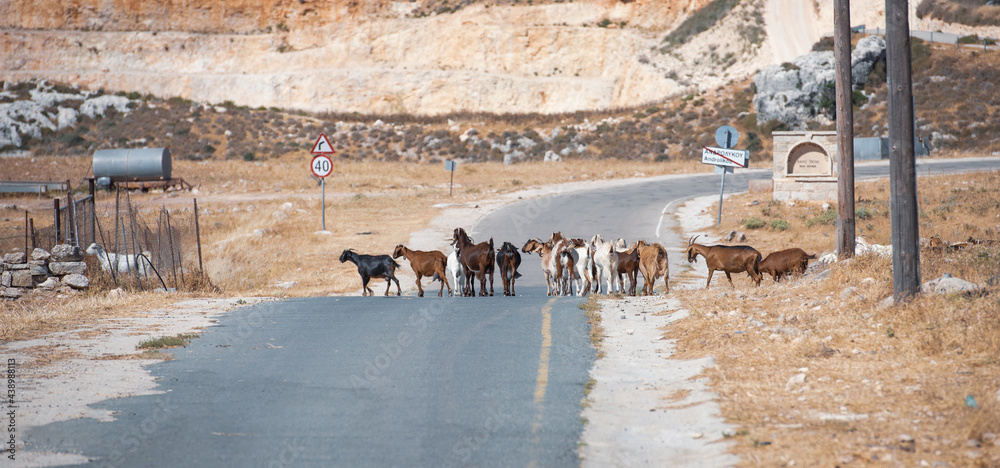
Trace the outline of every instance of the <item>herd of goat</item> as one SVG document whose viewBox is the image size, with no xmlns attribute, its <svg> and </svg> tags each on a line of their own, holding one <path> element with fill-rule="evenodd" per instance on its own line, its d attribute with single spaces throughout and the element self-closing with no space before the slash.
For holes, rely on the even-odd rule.
<svg viewBox="0 0 1000 468">
<path fill-rule="evenodd" d="M 521 247 L 520 252 L 539 254 L 547 288 L 547 295 L 564 295 L 600 293 L 602 281 L 606 286 L 606 292 L 636 295 L 638 274 L 644 277 L 643 295 L 652 295 L 657 278 L 663 277 L 665 294 L 669 293 L 669 274 L 667 252 L 662 245 L 639 240 L 629 246 L 620 238 L 613 242 L 605 241 L 598 233 L 589 240 L 567 238 L 555 231 L 546 242 L 537 238 L 530 239 Z M 420 281 L 425 277 L 442 282 L 438 295 L 442 296 L 446 286 L 450 295 L 475 296 L 475 280 L 480 284 L 480 296 L 494 296 L 493 282 L 495 270 L 499 269 L 505 296 L 515 296 L 515 280 L 520 277 L 521 256 L 517 247 L 506 241 L 497 249 L 492 238 L 487 242 L 476 243 L 463 228 L 455 228 L 452 240 L 453 252 L 446 256 L 443 252 L 412 250 L 402 245 L 396 246 L 392 255 L 364 255 L 347 248 L 340 256 L 340 263 L 350 261 L 356 265 L 362 282 L 363 295 L 374 295 L 368 283 L 373 279 L 386 279 L 386 296 L 395 281 L 398 296 L 402 293 L 395 272 L 401 266 L 394 260 L 405 256 L 416 276 L 419 297 L 425 295 Z M 772 253 L 765 258 L 754 248 L 741 245 L 704 245 L 695 243 L 696 236 L 688 240 L 686 252 L 688 262 L 694 262 L 700 254 L 708 267 L 707 289 L 715 271 L 723 271 L 733 286 L 731 274 L 746 272 L 759 287 L 763 273 L 769 273 L 776 282 L 786 275 L 805 272 L 809 260 L 817 258 L 796 247 Z M 624 276 L 629 279 L 629 287 L 625 288 Z"/>
</svg>

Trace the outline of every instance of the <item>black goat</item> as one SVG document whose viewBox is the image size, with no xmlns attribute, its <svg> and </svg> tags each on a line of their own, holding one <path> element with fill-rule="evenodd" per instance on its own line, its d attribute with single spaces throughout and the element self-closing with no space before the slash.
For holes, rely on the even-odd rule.
<svg viewBox="0 0 1000 468">
<path fill-rule="evenodd" d="M 515 296 L 514 286 L 515 280 L 522 275 L 516 271 L 521 262 L 521 258 L 516 247 L 508 242 L 504 242 L 499 250 L 497 250 L 496 259 L 496 263 L 500 269 L 505 296 Z"/>
<path fill-rule="evenodd" d="M 356 253 L 353 249 L 348 249 L 343 251 L 340 257 L 340 263 L 350 261 L 357 266 L 358 272 L 361 277 L 363 289 L 363 296 L 372 295 L 375 293 L 367 286 L 371 278 L 386 278 L 387 284 L 385 295 L 389 296 L 389 290 L 393 281 L 395 281 L 397 288 L 397 296 L 401 295 L 401 291 L 398 279 L 394 276 L 395 269 L 401 266 L 388 255 L 379 255 L 375 256 Z"/>
</svg>

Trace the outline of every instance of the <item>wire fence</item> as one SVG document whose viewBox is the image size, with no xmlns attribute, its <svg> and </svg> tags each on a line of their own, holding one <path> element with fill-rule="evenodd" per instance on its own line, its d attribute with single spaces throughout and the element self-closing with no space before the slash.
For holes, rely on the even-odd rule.
<svg viewBox="0 0 1000 468">
<path fill-rule="evenodd" d="M 23 251 L 29 254 L 36 248 L 51 250 L 56 244 L 69 244 L 78 246 L 93 258 L 91 273 L 92 285 L 142 290 L 151 289 L 201 290 L 215 289 L 203 273 L 197 207 L 197 200 L 193 198 L 191 207 L 146 207 L 132 201 L 128 190 L 116 190 L 112 195 L 114 199 L 97 205 L 94 194 L 73 200 L 71 193 L 64 199 L 54 199 L 52 209 L 34 213 L 25 212 L 24 226 L 0 228 L 0 252 Z"/>
</svg>

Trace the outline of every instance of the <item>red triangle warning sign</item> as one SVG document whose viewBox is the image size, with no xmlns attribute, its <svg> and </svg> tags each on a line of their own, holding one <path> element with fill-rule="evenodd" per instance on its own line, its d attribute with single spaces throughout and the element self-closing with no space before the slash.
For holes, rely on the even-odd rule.
<svg viewBox="0 0 1000 468">
<path fill-rule="evenodd" d="M 329 154 L 336 153 L 329 141 L 325 133 L 321 133 L 314 144 L 313 148 L 310 152 L 313 154 Z"/>
</svg>

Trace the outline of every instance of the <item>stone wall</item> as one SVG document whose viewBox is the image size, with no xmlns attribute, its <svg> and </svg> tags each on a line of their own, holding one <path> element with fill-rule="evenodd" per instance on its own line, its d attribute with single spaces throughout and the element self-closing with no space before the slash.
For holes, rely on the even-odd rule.
<svg viewBox="0 0 1000 468">
<path fill-rule="evenodd" d="M 87 265 L 84 261 L 83 251 L 79 247 L 63 244 L 55 246 L 51 252 L 37 248 L 32 251 L 29 258 L 24 252 L 17 251 L 4 254 L 0 263 L 0 299 L 16 299 L 28 294 L 49 292 L 70 293 L 89 288 L 89 280 L 86 274 Z"/>
<path fill-rule="evenodd" d="M 837 132 L 790 131 L 790 132 L 773 132 L 773 180 L 774 200 L 785 201 L 797 200 L 810 201 L 836 201 L 838 197 L 839 153 L 837 147 Z"/>
</svg>

